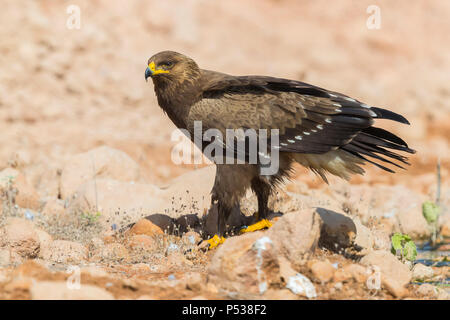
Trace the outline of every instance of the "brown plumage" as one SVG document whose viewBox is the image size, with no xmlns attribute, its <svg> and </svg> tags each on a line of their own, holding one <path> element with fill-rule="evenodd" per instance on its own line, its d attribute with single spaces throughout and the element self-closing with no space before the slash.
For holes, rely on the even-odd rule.
<svg viewBox="0 0 450 320">
<path fill-rule="evenodd" d="M 181 54 L 169 50 L 157 54 L 149 59 L 145 78 L 152 77 L 157 98 L 160 105 L 177 127 L 189 130 L 193 140 L 194 128 L 194 121 L 201 121 L 203 132 L 212 128 L 218 129 L 225 136 L 225 129 L 279 129 L 280 150 L 279 169 L 275 175 L 265 177 L 260 174 L 261 164 L 218 164 L 212 195 L 213 202 L 217 202 L 219 213 L 218 233 L 221 237 L 225 231 L 225 222 L 232 209 L 250 187 L 256 194 L 258 199 L 258 213 L 260 219 L 265 219 L 268 212 L 267 201 L 275 186 L 290 174 L 293 162 L 297 162 L 311 170 L 327 181 L 326 174 L 330 173 L 348 180 L 352 174 L 364 174 L 361 166 L 367 161 L 388 172 L 394 172 L 381 162 L 400 167 L 397 162 L 407 164 L 407 158 L 391 150 L 414 153 L 402 139 L 383 129 L 372 126 L 375 119 L 388 119 L 402 123 L 410 124 L 403 116 L 384 109 L 369 106 L 347 96 L 298 81 L 264 76 L 233 76 L 217 72 L 200 69 L 193 60 Z M 203 141 L 202 150 L 207 145 Z"/>
</svg>

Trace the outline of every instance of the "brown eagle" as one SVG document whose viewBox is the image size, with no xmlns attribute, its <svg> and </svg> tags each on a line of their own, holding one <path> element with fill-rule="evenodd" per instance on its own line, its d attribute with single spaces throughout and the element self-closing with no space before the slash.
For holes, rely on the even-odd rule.
<svg viewBox="0 0 450 320">
<path fill-rule="evenodd" d="M 267 219 L 268 209 L 268 198 L 278 184 L 291 173 L 293 163 L 297 162 L 311 170 L 327 182 L 326 174 L 329 173 L 348 180 L 352 174 L 364 174 L 361 166 L 367 161 L 388 172 L 395 172 L 381 163 L 385 163 L 402 168 L 397 162 L 408 164 L 406 157 L 393 151 L 414 152 L 401 138 L 383 129 L 373 126 L 375 119 L 386 119 L 409 124 L 404 117 L 394 112 L 368 105 L 345 95 L 298 81 L 266 76 L 235 76 L 202 69 L 190 58 L 174 51 L 163 51 L 149 58 L 145 78 L 151 77 L 159 105 L 178 128 L 187 130 L 193 142 L 196 135 L 194 122 L 201 123 L 201 135 L 209 129 L 216 129 L 226 137 L 226 129 L 254 129 L 257 135 L 260 129 L 276 129 L 278 142 L 275 147 L 279 155 L 277 173 L 263 176 L 262 169 L 266 164 L 259 160 L 255 163 L 249 161 L 249 147 L 244 150 L 245 162 L 240 164 L 216 163 L 216 174 L 211 200 L 217 204 L 219 214 L 217 234 L 208 241 L 211 248 L 223 242 L 227 218 L 249 187 L 254 191 L 258 200 L 258 222 L 242 231 L 252 231 L 272 226 Z M 239 152 L 234 143 L 220 139 L 215 143 L 227 151 L 232 150 L 236 156 Z M 208 142 L 202 141 L 198 145 L 204 152 Z M 259 155 L 263 154 L 267 158 L 275 148 L 264 154 L 257 149 Z M 269 133 L 266 140 L 274 140 L 274 136 Z"/>
</svg>

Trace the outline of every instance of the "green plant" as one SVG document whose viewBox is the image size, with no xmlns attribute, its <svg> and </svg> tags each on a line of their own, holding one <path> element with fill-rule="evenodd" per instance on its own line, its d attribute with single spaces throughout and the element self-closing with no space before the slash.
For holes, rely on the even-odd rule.
<svg viewBox="0 0 450 320">
<path fill-rule="evenodd" d="M 403 261 L 407 260 L 412 262 L 415 261 L 417 254 L 417 249 L 415 244 L 412 240 L 409 235 L 399 233 L 395 233 L 391 238 L 391 252 L 398 257 Z"/>
<path fill-rule="evenodd" d="M 93 213 L 86 211 L 82 213 L 81 214 L 81 218 L 85 220 L 86 221 L 88 225 L 90 225 L 96 222 L 99 218 L 101 214 L 101 213 L 97 211 L 98 212 Z"/>
<path fill-rule="evenodd" d="M 439 205 L 431 201 L 425 201 L 422 205 L 422 213 L 427 222 L 429 227 L 431 230 L 431 239 L 432 245 L 436 243 L 438 228 L 438 220 L 440 212 L 440 209 Z"/>
<path fill-rule="evenodd" d="M 438 219 L 440 212 L 440 207 L 436 204 L 431 201 L 425 201 L 422 205 L 422 213 L 428 224 L 434 224 Z"/>
</svg>

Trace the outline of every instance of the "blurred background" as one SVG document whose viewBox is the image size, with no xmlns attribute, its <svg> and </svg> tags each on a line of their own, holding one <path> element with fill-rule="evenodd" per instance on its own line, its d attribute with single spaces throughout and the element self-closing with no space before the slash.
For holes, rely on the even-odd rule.
<svg viewBox="0 0 450 320">
<path fill-rule="evenodd" d="M 200 67 L 237 75 L 252 74 L 269 75 L 300 80 L 348 95 L 374 106 L 384 107 L 404 115 L 411 121 L 411 127 L 387 122 L 382 125 L 402 136 L 418 153 L 411 158 L 412 166 L 408 171 L 392 176 L 370 167 L 366 176 L 353 179 L 352 183 L 370 183 L 405 184 L 426 194 L 434 184 L 436 161 L 441 158 L 443 180 L 448 181 L 450 158 L 450 60 L 448 56 L 450 45 L 450 2 L 443 0 L 390 1 L 370 0 L 347 1 L 243 0 L 129 1 L 109 0 L 86 1 L 24 0 L 3 0 L 0 12 L 0 170 L 11 165 L 22 171 L 37 189 L 41 197 L 58 195 L 58 176 L 66 160 L 75 154 L 103 145 L 123 150 L 140 164 L 145 181 L 161 185 L 192 167 L 174 165 L 170 159 L 171 147 L 170 136 L 175 127 L 157 105 L 152 83 L 143 81 L 148 58 L 161 50 L 174 50 L 192 57 Z M 323 184 L 302 169 L 296 173 L 312 187 Z M 367 10 L 372 4 L 379 8 L 379 24 L 373 28 L 374 11 Z M 77 12 L 72 5 L 79 9 L 79 26 L 75 20 Z"/>
</svg>

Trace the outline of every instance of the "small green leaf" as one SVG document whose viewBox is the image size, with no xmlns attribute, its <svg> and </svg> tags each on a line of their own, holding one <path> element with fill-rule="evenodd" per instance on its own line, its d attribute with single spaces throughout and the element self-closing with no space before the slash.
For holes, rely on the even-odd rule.
<svg viewBox="0 0 450 320">
<path fill-rule="evenodd" d="M 412 241 L 407 241 L 404 246 L 403 253 L 404 258 L 407 260 L 412 262 L 415 261 L 415 260 L 417 256 L 417 249 L 415 243 Z"/>
<path fill-rule="evenodd" d="M 430 201 L 427 201 L 423 203 L 422 208 L 422 212 L 424 217 L 429 224 L 431 224 L 437 221 L 440 212 L 440 208 L 434 203 Z"/>
<path fill-rule="evenodd" d="M 402 260 L 405 259 L 411 261 L 415 261 L 417 254 L 417 249 L 415 243 L 412 241 L 410 236 L 406 234 L 396 233 L 391 237 L 392 248 L 391 246 L 391 251 L 394 255 L 398 256 L 399 255 Z"/>
<path fill-rule="evenodd" d="M 396 253 L 397 251 L 402 249 L 402 245 L 403 235 L 400 233 L 396 233 L 392 236 L 391 240 L 392 244 L 393 253 Z"/>
</svg>

